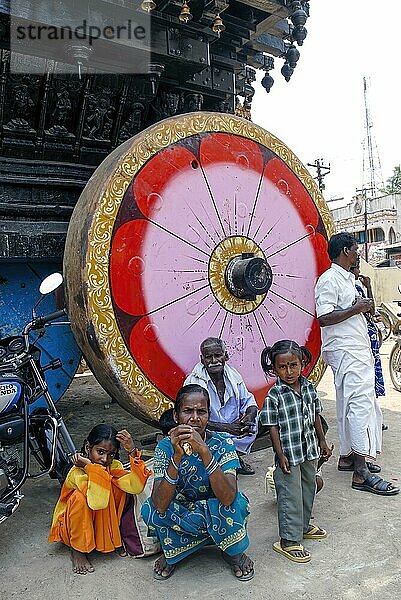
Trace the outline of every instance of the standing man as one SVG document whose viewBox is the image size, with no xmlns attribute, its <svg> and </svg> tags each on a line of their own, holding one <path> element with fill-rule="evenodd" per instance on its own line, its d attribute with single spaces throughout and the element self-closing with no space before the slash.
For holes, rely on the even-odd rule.
<svg viewBox="0 0 401 600">
<path fill-rule="evenodd" d="M 369 467 L 376 472 L 380 467 L 366 462 L 373 461 L 381 450 L 382 418 L 381 411 L 376 400 L 374 362 L 364 314 L 373 310 L 373 301 L 368 298 L 356 297 L 355 278 L 349 269 L 359 265 L 360 260 L 357 241 L 350 233 L 343 232 L 332 236 L 328 244 L 328 253 L 332 263 L 331 267 L 318 278 L 315 291 L 316 312 L 321 329 L 322 345 L 322 357 L 333 370 L 336 393 L 337 414 L 340 445 L 339 470 L 349 467 L 353 470 L 352 488 L 359 490 L 366 491 L 381 495 L 393 495 L 399 493 L 400 489 L 369 471 Z"/>
<path fill-rule="evenodd" d="M 226 432 L 230 435 L 235 445 L 238 454 L 241 467 L 237 470 L 237 474 L 251 475 L 255 473 L 254 469 L 242 459 L 242 454 L 248 454 L 256 437 L 258 408 L 254 397 L 247 389 L 241 375 L 233 368 L 227 365 L 228 355 L 224 343 L 221 339 L 212 337 L 204 340 L 200 347 L 200 362 L 196 364 L 191 374 L 187 376 L 184 385 L 197 384 L 207 389 L 210 397 L 210 419 L 207 428 L 212 431 Z"/>
</svg>

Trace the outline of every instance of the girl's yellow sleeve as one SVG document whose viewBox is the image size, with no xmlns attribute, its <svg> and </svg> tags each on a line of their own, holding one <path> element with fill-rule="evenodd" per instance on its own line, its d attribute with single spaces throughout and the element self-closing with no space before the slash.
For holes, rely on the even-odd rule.
<svg viewBox="0 0 401 600">
<path fill-rule="evenodd" d="M 120 471 L 122 476 L 118 476 L 113 479 L 113 483 L 123 491 L 132 494 L 138 494 L 142 492 L 145 486 L 147 480 L 152 473 L 146 467 L 144 462 L 140 457 L 140 452 L 136 451 L 135 456 L 130 455 L 130 471 L 126 472 Z M 116 462 L 112 465 L 112 474 L 119 472 Z M 116 464 L 117 469 L 113 466 Z M 122 470 L 122 464 L 120 463 Z"/>
<path fill-rule="evenodd" d="M 94 464 L 88 464 L 84 469 L 88 479 L 87 493 L 86 493 L 88 505 L 92 510 L 100 510 L 106 508 L 109 502 L 112 477 L 106 469 L 100 465 Z"/>
</svg>

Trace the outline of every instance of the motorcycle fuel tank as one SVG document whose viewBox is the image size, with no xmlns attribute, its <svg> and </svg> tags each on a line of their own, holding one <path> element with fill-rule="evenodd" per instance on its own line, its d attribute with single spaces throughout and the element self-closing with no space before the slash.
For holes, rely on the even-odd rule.
<svg viewBox="0 0 401 600">
<path fill-rule="evenodd" d="M 22 387 L 20 382 L 14 379 L 0 379 L 0 414 L 8 412 L 14 408 L 17 404 L 22 392 Z"/>
</svg>

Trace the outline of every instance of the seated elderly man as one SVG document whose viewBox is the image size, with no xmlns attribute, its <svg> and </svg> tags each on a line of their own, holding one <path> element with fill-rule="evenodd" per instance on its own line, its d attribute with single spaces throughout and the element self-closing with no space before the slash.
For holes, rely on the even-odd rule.
<svg viewBox="0 0 401 600">
<path fill-rule="evenodd" d="M 210 337 L 204 340 L 200 347 L 200 362 L 196 364 L 191 374 L 186 377 L 185 384 L 197 384 L 207 389 L 210 397 L 210 419 L 208 425 L 208 430 L 228 433 L 234 442 L 239 458 L 240 466 L 236 473 L 246 475 L 253 475 L 255 472 L 251 466 L 244 461 L 242 455 L 249 453 L 252 445 L 256 438 L 258 409 L 254 396 L 248 391 L 240 374 L 233 368 L 226 364 L 229 357 L 222 339 Z"/>
</svg>

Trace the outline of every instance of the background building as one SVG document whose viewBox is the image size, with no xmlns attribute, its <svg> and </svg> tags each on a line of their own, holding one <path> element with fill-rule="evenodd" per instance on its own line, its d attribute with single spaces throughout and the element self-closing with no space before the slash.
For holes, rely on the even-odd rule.
<svg viewBox="0 0 401 600">
<path fill-rule="evenodd" d="M 392 194 L 384 196 L 366 199 L 366 235 L 365 231 L 365 198 L 361 195 L 355 196 L 347 205 L 330 210 L 332 215 L 337 231 L 348 231 L 354 233 L 360 244 L 364 245 L 367 241 L 368 249 L 368 259 L 371 264 L 378 264 L 386 258 L 386 247 L 401 242 L 401 194 Z"/>
</svg>

